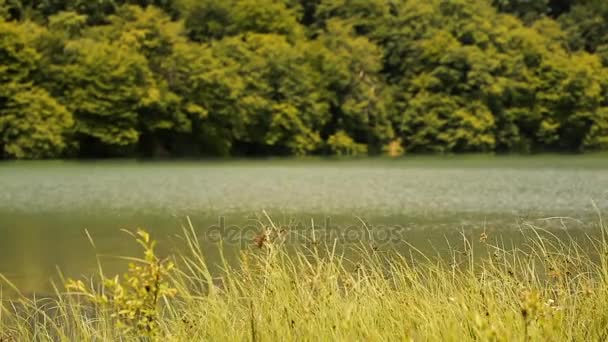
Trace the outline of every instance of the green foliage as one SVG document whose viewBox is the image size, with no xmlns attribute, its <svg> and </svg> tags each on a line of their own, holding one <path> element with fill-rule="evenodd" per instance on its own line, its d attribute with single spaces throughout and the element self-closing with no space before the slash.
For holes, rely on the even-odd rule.
<svg viewBox="0 0 608 342">
<path fill-rule="evenodd" d="M 79 36 L 86 24 L 86 16 L 78 14 L 79 13 L 68 11 L 60 12 L 55 15 L 49 17 L 49 25 L 48 23 L 49 30 L 56 32 L 61 32 L 65 34 L 67 38 L 71 38 Z"/>
<path fill-rule="evenodd" d="M 199 1 L 193 0 L 186 3 L 186 13 L 185 24 L 190 38 L 195 41 L 201 42 L 213 39 L 219 39 L 228 34 L 227 28 L 230 24 L 230 6 L 231 2 L 225 1 L 203 0 Z"/>
<path fill-rule="evenodd" d="M 115 147 L 134 145 L 138 140 L 140 132 L 138 130 L 138 109 L 149 101 L 153 100 L 149 87 L 152 80 L 145 58 L 130 47 L 116 42 L 99 42 L 88 39 L 70 42 L 66 48 L 74 64 L 63 66 L 62 78 L 67 84 L 63 99 L 67 106 L 73 113 L 76 120 L 75 128 L 76 134 L 83 136 L 110 147 Z"/>
<path fill-rule="evenodd" d="M 358 144 L 349 136 L 343 131 L 339 131 L 329 137 L 327 141 L 327 145 L 332 153 L 339 156 L 352 156 L 363 155 L 367 154 L 367 146 L 363 144 Z"/>
<path fill-rule="evenodd" d="M 586 2 L 586 0 L 492 0 L 492 3 L 498 10 L 517 15 L 525 21 L 530 22 L 539 19 L 546 15 L 551 17 L 556 18 L 563 14 L 568 12 L 574 4 Z"/>
<path fill-rule="evenodd" d="M 608 61 L 608 5 L 601 0 L 428 0 L 311 0 L 112 0 L 92 1 L 70 0 L 0 0 L 0 51 L 2 59 L 0 99 L 3 127 L 19 127 L 20 142 L 4 131 L 3 154 L 7 158 L 85 156 L 299 155 L 342 152 L 331 147 L 345 136 L 372 154 L 383 153 L 390 144 L 393 151 L 450 153 L 455 152 L 488 152 L 581 151 L 608 147 L 608 96 L 605 78 Z M 26 143 L 29 123 L 44 122 L 46 137 Z M 26 102 L 36 93 L 41 99 Z"/>
<path fill-rule="evenodd" d="M 353 26 L 343 20 L 333 19 L 326 23 L 326 29 L 319 35 L 317 42 L 323 46 L 318 48 L 318 64 L 323 76 L 324 86 L 331 110 L 332 119 L 325 131 L 333 132 L 343 130 L 359 142 L 368 145 L 371 150 L 377 153 L 381 146 L 394 137 L 390 114 L 386 105 L 391 101 L 391 96 L 381 74 L 382 64 L 382 49 L 364 36 L 355 36 Z"/>
<path fill-rule="evenodd" d="M 29 159 L 54 157 L 60 154 L 66 148 L 65 133 L 73 124 L 71 113 L 54 99 L 44 90 L 37 88 L 22 90 L 9 97 L 0 113 L 0 146 L 4 146 L 4 152 L 8 157 L 21 159 L 25 158 Z"/>
<path fill-rule="evenodd" d="M 598 54 L 602 58 L 605 65 L 608 65 L 608 3 L 600 0 L 591 0 L 587 1 L 582 1 L 561 17 L 559 19 L 568 35 L 568 41 L 571 49 L 576 50 L 584 50 L 589 52 Z"/>
<path fill-rule="evenodd" d="M 22 84 L 27 83 L 36 66 L 40 56 L 36 50 L 30 46 L 30 42 L 27 36 L 27 27 L 9 22 L 0 21 L 0 52 L 2 56 L 3 62 L 0 68 L 0 80 L 3 86 L 0 90 L 3 92 L 2 96 L 6 96 L 6 92 Z"/>
<path fill-rule="evenodd" d="M 284 35 L 294 39 L 300 38 L 302 28 L 297 23 L 296 14 L 286 6 L 285 2 L 281 0 L 238 0 L 233 4 L 231 17 L 233 22 L 232 27 L 228 30 L 237 33 L 247 32 L 266 33 L 275 33 Z"/>
<path fill-rule="evenodd" d="M 604 105 L 598 96 L 602 91 L 601 78 L 594 77 L 603 73 L 603 69 L 592 56 L 569 54 L 563 47 L 563 33 L 554 21 L 547 19 L 540 20 L 530 28 L 510 16 L 500 14 L 487 4 L 464 1 L 436 1 L 418 5 L 412 4 L 403 8 L 405 21 L 399 28 L 400 34 L 411 39 L 404 52 L 397 48 L 389 53 L 406 57 L 401 59 L 388 55 L 386 61 L 390 70 L 405 74 L 401 77 L 392 78 L 398 87 L 395 108 L 401 115 L 399 128 L 408 151 L 448 152 L 502 150 L 519 151 L 542 150 L 582 150 L 585 146 L 584 141 L 594 125 L 593 120 L 601 121 Z M 389 38 L 396 33 L 387 32 Z"/>
<path fill-rule="evenodd" d="M 86 17 L 89 25 L 108 24 L 108 17 L 114 14 L 121 6 L 130 4 L 142 7 L 154 6 L 160 8 L 173 17 L 177 16 L 179 8 L 178 4 L 179 0 L 97 0 L 93 1 L 83 0 L 2 0 L 6 2 L 13 19 L 25 19 L 36 20 L 45 23 L 50 16 L 63 12 L 74 12 Z"/>
<path fill-rule="evenodd" d="M 10 9 L 10 7 L 6 0 L 0 0 L 0 20 L 4 20 L 9 19 L 10 15 L 9 11 Z"/>
<path fill-rule="evenodd" d="M 60 154 L 66 146 L 65 133 L 73 125 L 71 113 L 44 90 L 32 84 L 31 78 L 37 72 L 40 55 L 32 46 L 28 36 L 36 27 L 4 22 L 0 22 L 0 54 L 3 58 L 3 64 L 0 68 L 0 150 L 3 155 L 12 158 L 41 158 L 54 157 Z"/>
<path fill-rule="evenodd" d="M 191 38 L 196 41 L 206 41 L 235 35 L 247 32 L 284 34 L 292 39 L 301 38 L 303 28 L 297 23 L 297 13 L 282 0 L 229 0 L 225 1 L 205 0 L 185 0 L 186 14 L 186 27 Z"/>
<path fill-rule="evenodd" d="M 118 3 L 114 0 L 98 0 L 94 1 L 74 0 L 46 0 L 42 1 L 30 0 L 12 0 L 16 3 L 20 3 L 18 7 L 22 17 L 30 17 L 37 19 L 55 14 L 62 11 L 71 11 L 76 12 L 87 17 L 89 24 L 95 24 L 103 23 L 107 15 L 112 14 L 115 10 Z"/>
<path fill-rule="evenodd" d="M 409 12 L 399 30 L 411 39 L 405 60 L 389 56 L 388 62 L 390 68 L 405 74 L 403 78 L 394 78 L 398 89 L 394 108 L 398 113 L 399 130 L 408 151 L 454 152 L 493 150 L 496 142 L 494 137 L 495 117 L 488 103 L 498 96 L 496 86 L 499 81 L 497 73 L 500 69 L 497 51 L 490 41 L 493 27 L 487 20 L 487 16 L 496 16 L 492 9 L 483 5 L 471 5 L 466 1 L 435 1 L 419 5 L 411 4 L 401 10 Z M 434 22 L 442 22 L 444 26 L 434 26 Z M 397 50 L 391 53 L 401 55 L 405 53 Z"/>
<path fill-rule="evenodd" d="M 231 130 L 235 141 L 254 144 L 264 151 L 287 152 L 298 155 L 310 153 L 320 147 L 321 139 L 318 131 L 328 119 L 327 107 L 322 89 L 317 88 L 323 77 L 310 61 L 311 45 L 304 43 L 294 45 L 283 36 L 275 34 L 250 34 L 225 39 L 212 47 L 218 60 L 230 63 L 234 66 L 236 91 L 235 98 L 231 112 Z"/>
<path fill-rule="evenodd" d="M 169 286 L 167 279 L 170 275 L 174 267 L 172 262 L 158 258 L 155 252 L 156 242 L 150 238 L 149 234 L 142 230 L 138 230 L 135 237 L 137 242 L 143 247 L 144 258 L 130 263 L 128 271 L 121 279 L 118 275 L 112 278 L 102 276 L 100 288 L 88 288 L 82 281 L 68 280 L 66 286 L 67 290 L 73 294 L 80 295 L 86 300 L 99 307 L 103 311 L 110 311 L 110 317 L 118 320 L 118 326 L 128 334 L 132 333 L 141 337 L 157 337 L 159 333 L 160 305 L 160 300 L 176 296 L 177 290 Z"/>
<path fill-rule="evenodd" d="M 110 17 L 111 26 L 97 29 L 88 34 L 92 37 L 103 35 L 135 50 L 146 59 L 141 67 L 143 72 L 147 73 L 147 79 L 143 87 L 147 88 L 145 97 L 137 107 L 138 119 L 138 125 L 143 143 L 149 145 L 141 148 L 153 150 L 144 152 L 152 154 L 159 149 L 172 150 L 171 141 L 178 135 L 192 132 L 192 121 L 205 116 L 207 112 L 193 106 L 179 89 L 178 81 L 174 76 L 175 63 L 174 56 L 177 48 L 186 44 L 183 25 L 179 22 L 175 22 L 160 9 L 153 7 L 142 8 L 135 6 L 125 6 L 120 8 L 115 16 Z"/>
<path fill-rule="evenodd" d="M 326 26 L 328 21 L 334 18 L 338 18 L 347 21 L 355 30 L 358 34 L 368 34 L 374 32 L 378 26 L 383 25 L 390 17 L 390 13 L 393 5 L 391 1 L 387 0 L 321 0 L 316 9 L 317 26 Z"/>
<path fill-rule="evenodd" d="M 526 21 L 530 21 L 534 20 L 550 11 L 549 0 L 493 0 L 493 4 L 498 10 L 514 14 L 519 16 Z"/>
</svg>

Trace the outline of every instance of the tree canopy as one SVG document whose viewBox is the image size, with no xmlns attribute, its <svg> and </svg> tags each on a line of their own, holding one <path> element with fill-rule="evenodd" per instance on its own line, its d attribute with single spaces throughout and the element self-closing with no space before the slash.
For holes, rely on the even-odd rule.
<svg viewBox="0 0 608 342">
<path fill-rule="evenodd" d="M 43 158 L 150 156 L 302 155 L 319 154 L 354 155 L 416 153 L 586 151 L 608 148 L 608 4 L 599 0 L 119 0 L 0 0 L 0 158 Z"/>
</svg>

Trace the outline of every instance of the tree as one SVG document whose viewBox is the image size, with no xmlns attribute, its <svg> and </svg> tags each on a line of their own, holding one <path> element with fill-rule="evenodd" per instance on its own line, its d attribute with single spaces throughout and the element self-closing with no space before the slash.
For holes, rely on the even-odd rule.
<svg viewBox="0 0 608 342">
<path fill-rule="evenodd" d="M 326 24 L 326 28 L 318 37 L 316 43 L 322 45 L 314 50 L 319 52 L 317 57 L 319 69 L 322 75 L 322 82 L 331 110 L 331 119 L 323 130 L 325 136 L 330 136 L 333 132 L 340 131 L 357 143 L 370 146 L 371 152 L 379 152 L 384 144 L 388 143 L 394 136 L 391 119 L 386 104 L 391 101 L 389 92 L 380 73 L 382 66 L 382 50 L 367 38 L 362 36 L 356 36 L 352 25 L 339 19 L 331 19 Z"/>
<path fill-rule="evenodd" d="M 88 23 L 93 25 L 105 23 L 106 16 L 113 14 L 118 5 L 115 0 L 98 0 L 94 1 L 78 0 L 11 0 L 15 6 L 15 13 L 18 13 L 17 17 L 23 19 L 25 18 L 37 20 L 42 23 L 50 16 L 63 11 L 72 11 L 87 17 Z"/>
<path fill-rule="evenodd" d="M 22 89 L 7 100 L 0 112 L 0 145 L 4 146 L 4 154 L 12 158 L 25 159 L 58 157 L 66 147 L 65 133 L 73 124 L 71 113 L 67 111 L 65 107 L 60 104 L 45 91 L 39 88 Z"/>
<path fill-rule="evenodd" d="M 518 16 L 526 22 L 531 22 L 548 13 L 550 10 L 549 0 L 492 0 L 493 5 L 500 11 L 510 13 Z"/>
<path fill-rule="evenodd" d="M 316 27 L 323 28 L 331 18 L 340 19 L 348 22 L 357 34 L 365 35 L 373 33 L 377 28 L 385 23 L 389 18 L 393 9 L 393 2 L 389 0 L 321 0 L 316 9 Z"/>
<path fill-rule="evenodd" d="M 412 1 L 405 3 L 398 13 L 395 27 L 391 27 L 379 37 L 385 48 L 385 71 L 396 88 L 394 110 L 401 119 L 397 127 L 406 148 L 412 151 L 452 151 L 509 150 L 582 149 L 592 127 L 599 127 L 595 120 L 602 121 L 601 81 L 592 75 L 603 75 L 603 68 L 586 55 L 570 55 L 564 48 L 565 34 L 553 20 L 542 18 L 529 27 L 511 16 L 500 14 L 487 4 L 465 0 L 438 0 L 421 4 Z"/>
<path fill-rule="evenodd" d="M 228 36 L 232 36 L 248 32 L 263 33 L 273 33 L 287 35 L 292 41 L 303 36 L 303 31 L 299 24 L 296 9 L 288 7 L 284 1 L 280 0 L 229 0 L 225 1 L 203 0 L 193 0 L 184 4 L 186 16 L 185 25 L 191 39 L 196 41 L 203 42 Z"/>
<path fill-rule="evenodd" d="M 568 36 L 568 40 L 570 49 L 577 51 L 583 50 L 588 52 L 597 54 L 602 58 L 604 65 L 608 65 L 608 3 L 600 0 L 589 0 L 576 5 L 567 13 L 560 17 L 560 21 Z"/>
<path fill-rule="evenodd" d="M 141 139 L 140 150 L 147 155 L 173 152 L 179 146 L 175 146 L 174 141 L 178 139 L 180 135 L 190 133 L 192 129 L 192 120 L 197 120 L 199 115 L 206 115 L 205 111 L 200 110 L 193 105 L 183 93 L 178 93 L 180 87 L 174 73 L 174 57 L 176 48 L 187 43 L 183 23 L 174 21 L 166 14 L 158 8 L 150 6 L 143 9 L 137 6 L 126 5 L 120 8 L 114 16 L 109 17 L 110 25 L 96 29 L 88 34 L 91 38 L 101 36 L 129 47 L 135 50 L 145 58 L 146 66 L 150 72 L 150 77 L 146 101 L 142 102 L 138 110 L 138 127 Z"/>
<path fill-rule="evenodd" d="M 40 57 L 39 53 L 33 48 L 28 36 L 36 28 L 31 25 L 22 25 L 0 21 L 0 53 L 3 57 L 3 64 L 0 68 L 0 149 L 4 155 L 14 158 L 32 158 L 55 157 L 59 155 L 66 146 L 65 133 L 72 124 L 72 118 L 70 113 L 44 90 L 37 87 L 31 83 L 31 77 L 36 71 Z"/>
<path fill-rule="evenodd" d="M 192 128 L 190 134 L 181 139 L 181 149 L 189 151 L 193 154 L 216 155 L 229 155 L 232 147 L 233 133 L 233 126 L 238 126 L 240 122 L 234 110 L 235 105 L 242 91 L 242 82 L 237 73 L 238 65 L 232 61 L 227 59 L 222 60 L 216 57 L 211 46 L 185 43 L 174 45 L 171 56 L 164 60 L 162 68 L 167 72 L 171 90 L 182 97 L 184 110 L 190 114 Z"/>
<path fill-rule="evenodd" d="M 0 0 L 0 148 L 3 157 L 20 158 L 67 156 L 249 155 L 362 154 L 414 152 L 541 151 L 545 150 L 578 151 L 608 147 L 608 4 L 597 0 L 121 0 Z"/>
<path fill-rule="evenodd" d="M 6 20 L 10 18 L 10 7 L 6 0 L 0 0 L 0 20 Z"/>
<path fill-rule="evenodd" d="M 495 143 L 494 132 L 495 120 L 488 104 L 495 91 L 494 87 L 499 66 L 490 41 L 492 25 L 488 20 L 494 13 L 491 8 L 465 1 L 435 1 L 423 3 L 409 2 L 400 8 L 394 27 L 389 27 L 380 38 L 389 48 L 385 57 L 385 70 L 390 72 L 389 79 L 395 86 L 395 100 L 393 109 L 397 118 L 396 126 L 407 151 L 453 152 L 493 150 Z"/>
<path fill-rule="evenodd" d="M 81 143 L 81 148 L 83 153 L 94 152 L 103 155 L 120 155 L 134 147 L 140 136 L 138 128 L 138 114 L 141 107 L 154 100 L 153 81 L 145 58 L 133 49 L 118 43 L 98 42 L 86 38 L 70 42 L 66 48 L 72 63 L 61 66 L 59 77 L 66 86 L 62 100 L 72 112 L 76 120 L 75 132 Z"/>
<path fill-rule="evenodd" d="M 237 92 L 240 93 L 232 111 L 238 121 L 232 120 L 233 133 L 235 141 L 259 146 L 258 152 L 266 153 L 270 152 L 282 154 L 289 153 L 299 155 L 311 153 L 319 148 L 321 143 L 320 129 L 328 121 L 328 106 L 323 97 L 323 90 L 318 87 L 321 82 L 322 75 L 311 64 L 309 56 L 313 47 L 305 43 L 292 45 L 284 36 L 273 34 L 246 34 L 241 36 L 225 39 L 212 47 L 220 60 L 234 62 L 238 67 L 237 71 L 240 79 Z"/>
</svg>

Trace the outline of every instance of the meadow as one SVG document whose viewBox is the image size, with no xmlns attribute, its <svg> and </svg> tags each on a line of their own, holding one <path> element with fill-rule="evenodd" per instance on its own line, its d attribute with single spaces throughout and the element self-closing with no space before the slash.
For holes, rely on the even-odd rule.
<svg viewBox="0 0 608 342">
<path fill-rule="evenodd" d="M 483 233 L 473 241 L 464 234 L 460 244 L 451 246 L 451 258 L 437 257 L 417 253 L 415 248 L 407 255 L 371 244 L 351 246 L 357 253 L 358 259 L 347 258 L 343 248 L 316 240 L 312 230 L 307 243 L 288 249 L 284 242 L 289 232 L 268 219 L 251 248 L 243 250 L 236 265 L 224 260 L 222 272 L 212 274 L 193 226 L 185 227 L 182 234 L 184 247 L 181 253 L 165 258 L 155 255 L 155 241 L 143 230 L 131 234 L 143 249 L 142 258 L 121 258 L 130 268 L 122 277 L 105 274 L 100 262 L 99 272 L 90 279 L 63 279 L 63 284 L 57 284 L 54 296 L 42 299 L 16 295 L 19 299 L 3 300 L 0 312 L 0 340 L 5 341 L 73 341 L 164 340 L 168 341 L 209 340 L 259 341 L 288 340 L 538 341 L 604 341 L 608 336 L 608 246 L 606 226 L 599 222 L 600 240 L 589 237 L 584 246 L 573 239 L 561 239 L 547 231 L 529 226 L 520 228 L 525 241 L 522 245 L 509 247 L 500 244 L 500 239 Z M 474 250 L 485 251 L 475 257 Z"/>
</svg>

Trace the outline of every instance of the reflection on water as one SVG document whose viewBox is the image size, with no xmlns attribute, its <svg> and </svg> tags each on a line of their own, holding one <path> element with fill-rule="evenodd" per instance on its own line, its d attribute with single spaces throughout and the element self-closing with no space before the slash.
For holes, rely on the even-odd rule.
<svg viewBox="0 0 608 342">
<path fill-rule="evenodd" d="M 311 161 L 169 162 L 25 162 L 0 164 L 0 271 L 26 291 L 44 291 L 49 289 L 49 280 L 58 266 L 65 274 L 73 277 L 95 272 L 95 253 L 107 255 L 131 255 L 136 253 L 135 245 L 120 229 L 142 227 L 150 230 L 168 246 L 180 245 L 176 237 L 188 214 L 199 233 L 212 262 L 217 258 L 213 232 L 220 232 L 232 253 L 247 247 L 266 210 L 276 223 L 304 232 L 310 229 L 312 220 L 319 231 L 326 229 L 328 240 L 355 242 L 365 231 L 361 219 L 374 232 L 391 232 L 378 235 L 399 249 L 400 238 L 431 252 L 450 241 L 459 241 L 461 232 L 474 236 L 485 229 L 492 237 L 515 240 L 524 221 L 558 231 L 563 229 L 559 219 L 541 221 L 537 219 L 554 216 L 568 216 L 574 218 L 563 221 L 572 235 L 594 232 L 597 210 L 604 211 L 608 206 L 608 157 L 599 156 L 571 156 L 491 158 L 487 157 L 417 158 L 401 160 Z M 85 229 L 94 237 L 96 247 L 95 251 L 86 238 Z M 109 268 L 116 268 L 116 260 L 104 259 Z M 339 233 L 350 232 L 350 238 Z"/>
</svg>

